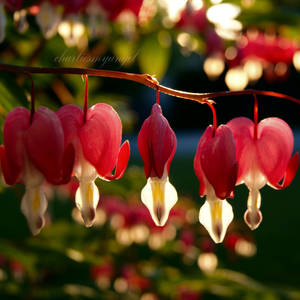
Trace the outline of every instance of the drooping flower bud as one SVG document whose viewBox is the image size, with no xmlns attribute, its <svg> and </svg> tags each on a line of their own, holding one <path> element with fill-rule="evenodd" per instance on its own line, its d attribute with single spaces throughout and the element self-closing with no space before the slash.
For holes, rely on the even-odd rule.
<svg viewBox="0 0 300 300">
<path fill-rule="evenodd" d="M 199 142 L 194 161 L 194 169 L 200 183 L 200 188 L 199 192 L 200 196 L 206 196 L 206 202 L 201 208 L 199 214 L 200 223 L 204 225 L 212 238 L 217 243 L 222 242 L 225 236 L 226 231 L 233 218 L 232 206 L 225 200 L 233 194 L 233 190 L 236 182 L 237 174 L 237 163 L 235 157 L 235 145 L 232 133 L 228 126 L 224 125 L 220 125 L 215 132 L 211 125 L 206 129 Z"/>
<path fill-rule="evenodd" d="M 141 193 L 141 199 L 148 209 L 151 215 L 153 220 L 157 226 L 164 226 L 168 218 L 171 209 L 177 201 L 177 193 L 174 187 L 169 181 L 169 167 L 175 153 L 177 144 L 176 137 L 167 120 L 162 114 L 161 108 L 159 104 L 154 104 L 152 110 L 151 115 L 144 122 L 138 136 L 138 148 L 144 162 L 144 169 L 147 180 L 147 184 L 143 189 Z"/>
</svg>

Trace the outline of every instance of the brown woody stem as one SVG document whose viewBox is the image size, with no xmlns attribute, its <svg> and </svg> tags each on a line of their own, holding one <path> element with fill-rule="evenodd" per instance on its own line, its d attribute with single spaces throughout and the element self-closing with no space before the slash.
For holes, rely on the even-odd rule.
<svg viewBox="0 0 300 300">
<path fill-rule="evenodd" d="M 76 68 L 54 67 L 33 67 L 17 66 L 4 64 L 0 64 L 0 71 L 20 73 L 39 74 L 73 74 L 94 76 L 115 78 L 128 80 L 137 82 L 157 90 L 160 92 L 180 98 L 192 100 L 203 104 L 209 102 L 213 102 L 209 98 L 238 95 L 264 95 L 283 99 L 291 101 L 300 105 L 300 100 L 290 96 L 281 93 L 269 91 L 253 90 L 233 91 L 229 91 L 206 93 L 196 93 L 186 92 L 169 88 L 159 84 L 155 78 L 147 74 L 138 74 L 114 71 L 93 69 L 89 68 Z"/>
</svg>

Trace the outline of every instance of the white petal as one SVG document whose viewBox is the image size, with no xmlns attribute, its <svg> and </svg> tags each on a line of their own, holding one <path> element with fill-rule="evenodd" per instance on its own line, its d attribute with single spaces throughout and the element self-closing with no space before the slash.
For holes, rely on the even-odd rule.
<svg viewBox="0 0 300 300">
<path fill-rule="evenodd" d="M 90 182 L 95 180 L 98 176 L 97 169 L 96 171 L 95 167 L 86 160 L 82 152 L 82 147 L 80 142 L 78 138 L 76 141 L 75 139 L 74 145 L 77 150 L 77 155 L 75 164 L 74 169 L 74 173 L 76 177 L 77 177 L 79 181 L 83 181 Z"/>
<path fill-rule="evenodd" d="M 46 211 L 47 207 L 47 200 L 45 195 L 42 190 L 41 186 L 36 186 L 38 187 L 30 188 L 26 187 L 26 190 L 21 202 L 21 210 L 25 216 L 27 220 L 30 229 L 33 235 L 37 235 L 43 227 L 45 223 L 44 215 Z"/>
<path fill-rule="evenodd" d="M 77 207 L 81 212 L 82 217 L 86 226 L 89 227 L 93 225 L 95 218 L 96 210 L 99 200 L 99 192 L 97 187 L 94 182 L 95 181 L 80 181 L 79 186 L 76 192 L 75 198 L 75 202 Z"/>
<path fill-rule="evenodd" d="M 249 190 L 251 189 L 255 189 L 259 190 L 260 189 L 266 184 L 267 184 L 267 179 L 265 176 L 257 166 L 257 163 L 254 163 L 251 169 L 252 170 L 248 172 L 244 179 L 244 181 Z"/>
<path fill-rule="evenodd" d="M 256 229 L 260 224 L 262 220 L 262 215 L 260 209 L 259 209 L 261 205 L 261 197 L 260 193 L 258 189 L 252 189 L 254 190 L 249 190 L 249 194 L 247 204 L 248 209 L 246 211 L 244 215 L 244 219 L 249 228 L 252 230 Z"/>
<path fill-rule="evenodd" d="M 48 39 L 54 36 L 57 32 L 58 26 L 61 19 L 61 13 L 58 6 L 56 7 L 55 7 L 48 2 L 46 1 L 41 3 L 40 10 L 36 17 L 37 22 L 45 38 Z"/>
<path fill-rule="evenodd" d="M 207 199 L 204 204 L 200 209 L 199 216 L 200 223 L 206 228 L 211 237 L 215 243 L 221 243 L 225 236 L 227 229 L 233 218 L 233 213 L 231 205 L 225 200 L 221 200 L 216 198 L 211 200 Z"/>
<path fill-rule="evenodd" d="M 15 11 L 13 15 L 14 22 L 17 29 L 19 33 L 25 33 L 29 26 L 29 25 L 27 21 L 27 13 L 26 9 L 20 9 L 22 10 Z"/>
<path fill-rule="evenodd" d="M 72 47 L 78 45 L 83 36 L 85 32 L 85 27 L 81 19 L 78 15 L 74 14 L 70 15 L 68 15 L 65 19 L 61 21 L 58 27 L 58 32 L 63 38 L 65 42 L 68 47 Z"/>
<path fill-rule="evenodd" d="M 31 189 L 36 188 L 42 185 L 45 180 L 43 174 L 38 170 L 36 168 L 27 157 L 25 154 L 25 158 L 24 163 L 25 161 L 24 169 L 22 175 L 22 179 L 26 187 L 26 189 Z"/>
<path fill-rule="evenodd" d="M 145 186 L 142 190 L 141 195 L 141 199 L 142 201 L 148 209 L 151 215 L 153 220 L 157 226 L 164 226 L 168 218 L 170 210 L 176 203 L 178 198 L 176 190 L 173 185 L 169 182 L 168 177 L 164 177 L 160 179 L 155 177 L 149 177 Z"/>
</svg>

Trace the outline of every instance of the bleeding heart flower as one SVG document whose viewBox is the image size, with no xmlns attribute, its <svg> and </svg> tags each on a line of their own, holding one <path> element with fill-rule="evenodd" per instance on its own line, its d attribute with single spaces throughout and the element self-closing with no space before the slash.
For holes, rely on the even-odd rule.
<svg viewBox="0 0 300 300">
<path fill-rule="evenodd" d="M 76 192 L 75 198 L 76 204 L 81 213 L 86 226 L 92 226 L 95 218 L 95 212 L 99 199 L 99 191 L 94 182 L 97 177 L 108 181 L 121 178 L 126 168 L 129 159 L 130 151 L 129 142 L 126 140 L 120 148 L 122 136 L 122 126 L 121 121 L 116 111 L 109 105 L 102 103 L 98 103 L 90 108 L 87 112 L 86 121 L 84 121 L 84 113 L 80 108 L 74 105 L 68 105 L 64 106 L 58 110 L 57 114 L 61 121 L 65 136 L 65 142 L 68 144 L 73 144 L 75 149 L 76 154 L 74 170 L 75 175 L 79 181 L 79 187 Z M 111 174 L 115 167 L 115 175 Z"/>
<path fill-rule="evenodd" d="M 278 118 L 266 118 L 256 125 L 249 119 L 244 117 L 240 117 L 232 120 L 227 124 L 232 130 L 236 144 L 236 156 L 239 166 L 237 184 L 245 183 L 249 190 L 249 196 L 247 206 L 248 208 L 244 216 L 245 221 L 252 230 L 258 227 L 262 220 L 262 216 L 259 209 L 261 204 L 261 197 L 259 191 L 266 183 L 276 189 L 282 189 L 289 185 L 296 174 L 299 164 L 299 154 L 297 153 L 291 158 L 294 143 L 292 131 L 286 122 Z M 281 185 L 279 182 L 283 179 Z"/>
<path fill-rule="evenodd" d="M 4 3 L 6 7 L 9 11 L 13 12 L 17 11 L 21 9 L 23 4 L 23 0 L 5 0 L 0 2 Z"/>
<path fill-rule="evenodd" d="M 47 206 L 47 201 L 44 193 L 41 187 L 45 179 L 52 184 L 59 184 L 66 183 L 70 180 L 75 154 L 72 146 L 64 147 L 64 135 L 60 121 L 55 113 L 45 107 L 41 107 L 34 113 L 32 121 L 30 123 L 30 112 L 25 108 L 21 107 L 17 107 L 8 114 L 5 120 L 3 133 L 4 145 L 0 147 L 1 167 L 6 183 L 10 185 L 23 182 L 25 185 L 26 190 L 21 203 L 21 209 L 27 219 L 30 229 L 34 235 L 38 234 L 44 225 L 44 216 Z"/>
<path fill-rule="evenodd" d="M 148 209 L 151 215 L 153 220 L 157 226 L 164 226 L 168 218 L 170 210 L 174 206 L 178 199 L 176 190 L 170 182 L 168 177 L 170 164 L 175 153 L 177 144 L 176 137 L 167 120 L 162 114 L 161 108 L 159 104 L 154 104 L 152 110 L 151 115 L 144 122 L 138 136 L 138 148 L 144 162 L 144 169 L 147 180 L 147 184 L 143 189 L 141 193 L 141 199 Z"/>
<path fill-rule="evenodd" d="M 228 126 L 224 125 L 220 125 L 214 133 L 213 126 L 209 126 L 205 131 L 200 140 L 194 160 L 194 169 L 200 183 L 200 189 L 199 193 L 201 197 L 206 195 L 206 199 L 205 203 L 201 208 L 199 214 L 200 223 L 204 225 L 215 243 L 219 243 L 223 240 L 227 229 L 233 218 L 232 206 L 224 198 L 232 196 L 237 176 L 237 163 L 235 157 L 235 145 L 232 133 Z"/>
<path fill-rule="evenodd" d="M 49 39 L 54 36 L 57 32 L 58 27 L 62 17 L 62 13 L 60 7 L 57 5 L 52 4 L 51 2 L 45 1 L 40 4 L 40 8 L 38 13 L 36 16 L 36 20 L 38 24 L 39 25 L 44 37 L 47 39 Z"/>
<path fill-rule="evenodd" d="M 137 17 L 138 17 L 141 8 L 143 3 L 143 0 L 99 0 L 100 4 L 108 14 L 109 18 L 113 20 L 117 19 L 118 17 L 122 12 L 127 10 L 131 12 Z"/>
<path fill-rule="evenodd" d="M 59 4 L 63 5 L 64 9 L 64 13 L 65 15 L 70 14 L 77 14 L 84 10 L 87 5 L 90 1 L 88 0 L 73 0 L 71 4 L 69 0 L 62 0 L 58 1 L 51 1 L 55 3 L 56 2 Z"/>
<path fill-rule="evenodd" d="M 204 29 L 208 26 L 208 21 L 206 15 L 206 10 L 204 6 L 198 7 L 192 1 L 188 1 L 184 10 L 183 9 L 180 15 L 180 18 L 176 25 L 178 28 L 189 29 L 193 30 L 199 33 L 203 33 Z"/>
</svg>

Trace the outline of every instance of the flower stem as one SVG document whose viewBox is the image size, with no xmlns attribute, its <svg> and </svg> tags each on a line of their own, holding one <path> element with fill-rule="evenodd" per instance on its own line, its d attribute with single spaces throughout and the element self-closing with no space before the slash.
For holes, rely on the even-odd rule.
<svg viewBox="0 0 300 300">
<path fill-rule="evenodd" d="M 6 65 L 9 67 L 7 71 L 6 69 L 7 72 L 18 73 L 25 74 L 23 75 L 27 76 L 30 81 L 31 85 L 31 100 L 30 119 L 30 124 L 32 123 L 35 110 L 35 93 L 34 82 L 31 73 L 26 70 L 25 71 L 26 67 L 23 71 L 22 68 L 17 67 L 19 68 L 15 69 L 14 67 L 16 66 Z M 2 64 L 0 64 L 0 71 L 4 71 L 6 70 L 2 70 Z M 10 68 L 11 66 L 12 68 Z"/>
<path fill-rule="evenodd" d="M 31 85 L 31 101 L 30 118 L 30 124 L 32 123 L 34 114 L 35 112 L 35 95 L 34 82 L 32 77 L 30 73 L 26 72 L 23 73 L 30 79 Z"/>
<path fill-rule="evenodd" d="M 213 118 L 213 135 L 214 137 L 217 129 L 217 117 L 215 108 L 213 104 L 214 103 L 208 102 L 207 103 L 210 108 L 212 112 Z"/>
<path fill-rule="evenodd" d="M 101 70 L 86 68 L 75 68 L 53 67 L 33 67 L 17 66 L 4 64 L 0 64 L 0 71 L 20 73 L 41 74 L 76 74 L 81 75 L 83 74 L 93 76 L 105 77 L 123 79 L 137 82 L 152 88 L 157 89 L 161 92 L 170 95 L 180 98 L 187 99 L 204 104 L 212 101 L 206 99 L 226 96 L 243 95 L 254 95 L 252 94 L 269 96 L 283 99 L 291 101 L 297 104 L 300 104 L 300 100 L 293 97 L 278 92 L 254 90 L 232 91 L 228 91 L 208 93 L 196 93 L 186 92 L 169 88 L 159 84 L 157 82 L 153 77 L 147 74 L 138 74 L 121 72 L 106 70 Z"/>
<path fill-rule="evenodd" d="M 88 77 L 85 73 L 84 77 L 85 79 L 85 85 L 84 98 L 84 102 L 83 119 L 83 124 L 86 123 L 87 118 L 88 102 Z"/>
<path fill-rule="evenodd" d="M 256 95 L 255 93 L 253 94 L 254 98 L 254 138 L 256 141 L 257 137 L 257 133 L 258 119 L 258 100 Z"/>
</svg>

